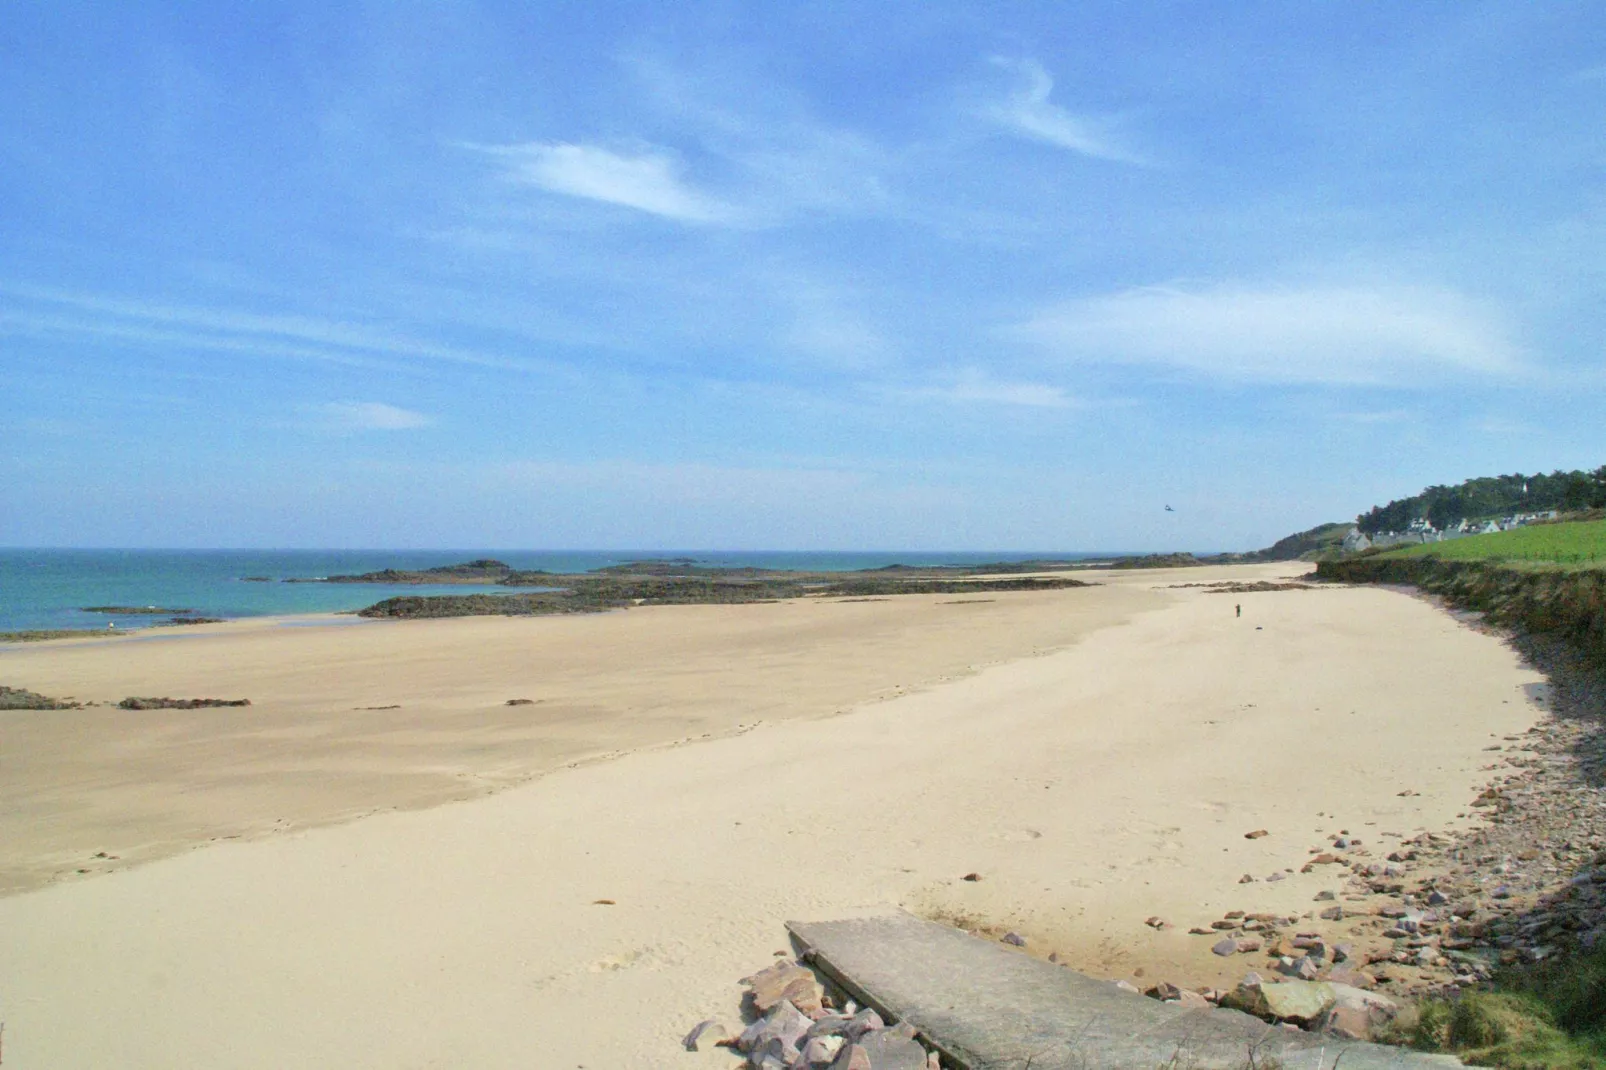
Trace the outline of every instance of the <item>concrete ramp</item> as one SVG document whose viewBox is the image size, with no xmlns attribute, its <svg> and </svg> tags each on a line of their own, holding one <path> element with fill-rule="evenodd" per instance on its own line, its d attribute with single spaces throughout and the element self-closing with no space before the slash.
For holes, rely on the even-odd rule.
<svg viewBox="0 0 1606 1070">
<path fill-rule="evenodd" d="M 1249 1070 L 1279 1066 L 1284 1070 L 1378 1070 L 1462 1066 L 1457 1059 L 1292 1031 L 1228 1009 L 1186 1010 L 1136 994 L 947 927 L 903 914 L 820 923 L 789 922 L 787 926 L 805 959 L 847 993 L 893 1020 L 910 1022 L 929 1043 L 957 1065 L 972 1070 Z"/>
</svg>

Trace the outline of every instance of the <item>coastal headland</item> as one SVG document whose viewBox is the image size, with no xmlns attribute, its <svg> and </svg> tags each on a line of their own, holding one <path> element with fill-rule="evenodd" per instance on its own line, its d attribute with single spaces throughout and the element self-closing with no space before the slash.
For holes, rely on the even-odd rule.
<svg viewBox="0 0 1606 1070">
<path fill-rule="evenodd" d="M 1099 976 L 1231 984 L 1247 965 L 1187 931 L 1235 911 L 1304 915 L 1339 883 L 1310 853 L 1342 832 L 1379 854 L 1425 833 L 1461 835 L 1481 820 L 1469 804 L 1512 755 L 1488 751 L 1542 719 L 1543 681 L 1509 646 L 1421 599 L 1380 587 L 1304 586 L 1307 564 L 1104 571 L 1082 587 L 634 606 L 625 612 L 411 620 L 290 628 L 268 621 L 199 625 L 177 634 L 17 647 L 0 654 L 7 684 L 96 706 L 1 712 L 0 975 L 8 1066 L 731 1066 L 726 1052 L 681 1053 L 675 1040 L 700 1018 L 734 1018 L 738 979 L 785 945 L 782 921 L 902 907 L 984 932 L 1018 931 L 1030 949 Z M 129 695 L 229 695 L 250 707 L 126 710 L 111 705 Z"/>
</svg>

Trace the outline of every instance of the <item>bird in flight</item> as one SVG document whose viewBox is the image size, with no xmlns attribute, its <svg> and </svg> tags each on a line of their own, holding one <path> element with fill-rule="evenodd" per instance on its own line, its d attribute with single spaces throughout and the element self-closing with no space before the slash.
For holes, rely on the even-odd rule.
<svg viewBox="0 0 1606 1070">
<path fill-rule="evenodd" d="M 1164 508 L 1168 512 L 1175 512 L 1174 508 L 1167 503 Z"/>
</svg>

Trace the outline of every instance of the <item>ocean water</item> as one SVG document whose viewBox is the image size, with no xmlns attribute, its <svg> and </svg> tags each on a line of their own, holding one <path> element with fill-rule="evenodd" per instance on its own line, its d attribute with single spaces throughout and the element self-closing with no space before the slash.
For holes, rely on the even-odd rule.
<svg viewBox="0 0 1606 1070">
<path fill-rule="evenodd" d="M 507 592 L 509 588 L 460 585 L 337 585 L 284 583 L 285 579 L 368 572 L 387 568 L 420 569 L 488 556 L 519 568 L 574 573 L 650 558 L 690 558 L 704 565 L 835 571 L 877 568 L 889 565 L 958 565 L 1051 558 L 1069 560 L 1111 555 L 1080 552 L 871 552 L 691 551 L 343 550 L 337 551 L 0 549 L 0 630 L 102 628 L 114 620 L 119 629 L 148 626 L 165 615 L 132 616 L 85 613 L 84 607 L 100 604 L 188 609 L 207 617 L 236 618 L 354 611 L 396 594 Z M 268 576 L 271 582 L 246 582 L 250 576 Z"/>
</svg>

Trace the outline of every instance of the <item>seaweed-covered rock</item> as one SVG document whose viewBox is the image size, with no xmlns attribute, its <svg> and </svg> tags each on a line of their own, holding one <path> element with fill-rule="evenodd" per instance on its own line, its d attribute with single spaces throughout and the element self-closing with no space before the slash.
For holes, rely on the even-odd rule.
<svg viewBox="0 0 1606 1070">
<path fill-rule="evenodd" d="M 64 699 L 51 698 L 25 689 L 0 686 L 0 710 L 59 710 L 80 708 L 80 703 Z"/>
<path fill-rule="evenodd" d="M 119 708 L 131 710 L 176 709 L 191 709 L 215 707 L 242 707 L 252 705 L 249 699 L 228 700 L 211 698 L 177 699 L 166 697 L 127 697 L 118 703 Z"/>
</svg>

